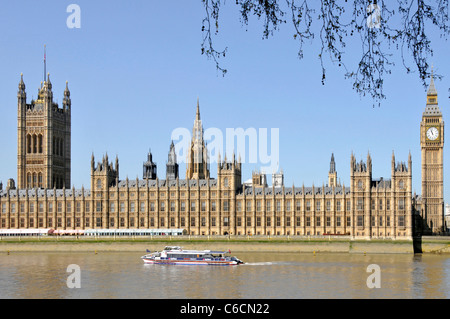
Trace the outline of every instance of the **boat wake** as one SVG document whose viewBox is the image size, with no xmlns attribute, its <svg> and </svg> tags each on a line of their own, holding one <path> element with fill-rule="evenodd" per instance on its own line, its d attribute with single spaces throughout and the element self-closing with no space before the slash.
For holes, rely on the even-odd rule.
<svg viewBox="0 0 450 319">
<path fill-rule="evenodd" d="M 247 263 L 247 262 L 241 265 L 242 266 L 246 266 L 244 265 L 251 266 L 264 266 L 273 265 L 276 263 L 272 262 L 251 262 Z"/>
</svg>

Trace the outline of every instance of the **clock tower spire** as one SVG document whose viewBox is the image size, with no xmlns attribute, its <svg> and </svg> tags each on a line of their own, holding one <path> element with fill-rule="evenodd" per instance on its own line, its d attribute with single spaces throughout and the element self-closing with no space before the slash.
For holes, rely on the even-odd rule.
<svg viewBox="0 0 450 319">
<path fill-rule="evenodd" d="M 433 234 L 438 234 L 445 231 L 444 215 L 443 182 L 443 157 L 444 135 L 444 123 L 441 111 L 438 105 L 438 96 L 434 81 L 434 75 L 432 69 L 431 74 L 429 87 L 427 93 L 427 101 L 425 109 L 422 116 L 422 121 L 420 127 L 420 135 L 422 171 L 422 202 L 421 215 L 423 222 L 423 229 L 424 233 Z"/>
</svg>

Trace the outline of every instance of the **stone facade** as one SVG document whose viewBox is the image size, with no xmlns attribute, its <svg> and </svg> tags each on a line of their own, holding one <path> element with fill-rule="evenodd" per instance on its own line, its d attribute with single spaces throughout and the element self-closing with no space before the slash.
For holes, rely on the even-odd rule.
<svg viewBox="0 0 450 319">
<path fill-rule="evenodd" d="M 18 189 L 33 188 L 57 188 L 70 187 L 71 161 L 71 105 L 70 92 L 66 81 L 63 102 L 63 108 L 59 108 L 57 103 L 53 102 L 52 86 L 49 73 L 38 91 L 38 98 L 27 105 L 25 85 L 21 74 L 18 93 L 18 162 L 17 185 Z"/>
<path fill-rule="evenodd" d="M 433 75 L 432 74 L 429 88 L 427 94 L 427 101 L 420 126 L 420 139 L 422 163 L 422 193 L 420 214 L 423 224 L 423 233 L 428 234 L 434 234 L 446 231 L 444 216 L 444 202 L 443 179 L 444 181 L 443 164 L 444 130 L 444 123 L 441 110 L 438 105 L 438 95 L 434 83 Z"/>
<path fill-rule="evenodd" d="M 414 213 L 423 211 L 423 200 L 412 194 L 412 161 L 410 153 L 407 162 L 397 162 L 393 152 L 391 162 L 391 176 L 387 179 L 382 178 L 374 179 L 372 175 L 372 161 L 370 153 L 365 160 L 357 160 L 352 153 L 350 160 L 350 186 L 340 185 L 334 154 L 331 159 L 327 185 L 317 186 L 285 186 L 283 172 L 275 173 L 269 187 L 265 173 L 253 172 L 251 182 L 243 183 L 241 158 L 221 159 L 219 154 L 216 179 L 209 176 L 208 154 L 204 140 L 198 102 L 192 140 L 187 163 L 186 179 L 179 179 L 177 166 L 173 167 L 175 155 L 173 141 L 170 148 L 166 179 L 145 176 L 146 168 L 154 164 L 150 157 L 144 165 L 144 179 L 119 180 L 119 162 L 117 156 L 114 165 L 106 155 L 97 164 L 93 154 L 91 160 L 91 189 L 66 188 L 67 183 L 55 183 L 30 186 L 23 178 L 24 171 L 20 170 L 18 190 L 12 181 L 4 190 L 0 185 L 0 228 L 106 229 L 149 228 L 181 228 L 193 235 L 310 235 L 347 235 L 357 238 L 410 238 L 416 225 Z M 70 100 L 66 100 L 63 112 L 70 111 Z M 21 144 L 18 153 L 20 160 L 23 152 Z M 19 114 L 19 131 L 23 128 Z M 26 103 L 20 97 L 19 106 Z M 441 182 L 444 175 L 437 175 Z"/>
</svg>

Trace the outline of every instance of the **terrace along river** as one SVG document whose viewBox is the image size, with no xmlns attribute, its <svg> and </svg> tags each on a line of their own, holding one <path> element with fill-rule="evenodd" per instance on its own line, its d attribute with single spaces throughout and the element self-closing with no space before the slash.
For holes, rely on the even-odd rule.
<svg viewBox="0 0 450 319">
<path fill-rule="evenodd" d="M 67 253 L 2 253 L 0 260 L 0 298 L 28 299 L 39 298 L 88 298 L 153 298 L 223 299 L 258 298 L 347 298 L 450 298 L 450 255 L 375 254 L 371 255 L 353 254 L 329 254 L 243 253 L 232 254 L 244 261 L 245 265 L 233 266 L 201 266 L 145 265 L 140 258 L 144 253 L 129 252 Z M 380 272 L 379 283 L 381 288 L 368 288 L 367 278 L 372 275 L 372 271 L 368 271 L 368 265 L 378 264 Z M 80 288 L 68 288 L 68 277 L 76 273 L 67 267 L 74 264 L 79 266 L 79 279 Z"/>
</svg>

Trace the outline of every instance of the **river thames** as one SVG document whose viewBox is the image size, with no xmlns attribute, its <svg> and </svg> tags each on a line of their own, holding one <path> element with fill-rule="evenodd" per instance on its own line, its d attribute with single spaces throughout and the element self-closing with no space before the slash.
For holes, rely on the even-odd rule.
<svg viewBox="0 0 450 319">
<path fill-rule="evenodd" d="M 140 258 L 142 254 L 134 252 L 62 253 L 15 253 L 0 255 L 0 299 L 130 299 L 279 299 L 301 299 L 305 298 L 322 299 L 336 298 L 353 299 L 379 298 L 398 299 L 445 299 L 450 297 L 450 255 L 374 254 L 338 254 L 330 253 L 314 254 L 300 253 L 296 254 L 278 253 L 247 253 L 233 254 L 244 261 L 245 265 L 233 266 L 197 266 L 145 265 Z M 376 265 L 378 269 L 378 287 L 369 287 L 368 278 L 374 274 L 369 265 Z"/>
</svg>

